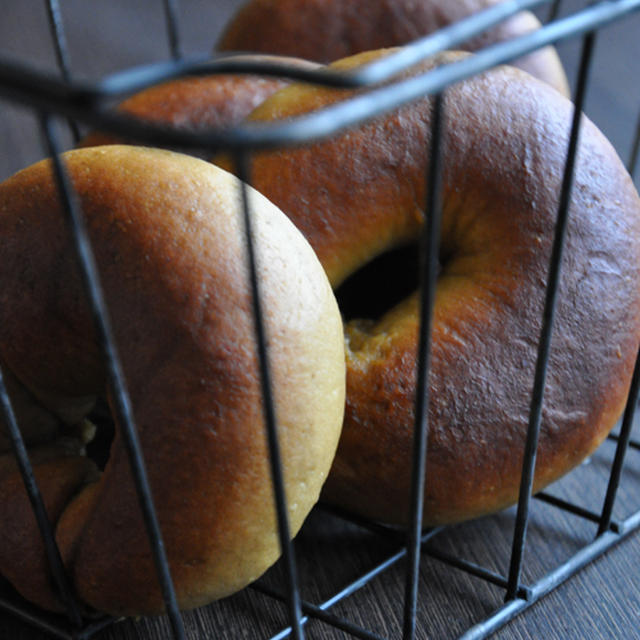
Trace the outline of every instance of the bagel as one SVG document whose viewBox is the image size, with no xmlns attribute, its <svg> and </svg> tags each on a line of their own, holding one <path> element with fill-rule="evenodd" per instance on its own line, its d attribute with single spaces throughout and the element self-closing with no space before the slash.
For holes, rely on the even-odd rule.
<svg viewBox="0 0 640 640">
<path fill-rule="evenodd" d="M 139 91 L 117 105 L 117 111 L 146 122 L 164 125 L 191 132 L 209 129 L 228 128 L 240 122 L 267 97 L 290 82 L 284 78 L 239 74 L 215 74 L 202 76 L 188 76 L 170 80 Z M 79 142 L 78 147 L 98 146 L 128 142 L 106 132 L 92 131 Z M 319 65 L 300 59 L 278 57 L 277 61 L 295 68 L 314 68 Z M 271 61 L 269 56 L 242 56 L 246 62 L 260 61 L 265 62 Z"/>
<path fill-rule="evenodd" d="M 63 157 L 84 213 L 135 418 L 166 551 L 180 608 L 193 608 L 236 591 L 260 575 L 280 554 L 271 486 L 240 205 L 238 179 L 204 161 L 169 151 L 116 145 L 69 151 Z M 295 533 L 318 496 L 334 455 L 344 412 L 345 364 L 342 324 L 333 292 L 310 246 L 288 219 L 255 191 L 250 191 L 255 243 L 291 532 Z M 48 160 L 42 161 L 0 184 L 0 233 L 3 259 L 0 268 L 0 356 L 5 366 L 45 410 L 78 416 L 92 397 L 107 396 L 105 372 Z M 35 471 L 74 591 L 87 607 L 115 615 L 153 614 L 163 611 L 163 602 L 119 425 L 104 470 L 83 455 L 81 439 L 44 429 L 41 439 L 31 429 L 30 446 Z M 0 458 L 0 570 L 28 600 L 55 611 L 61 607 L 48 582 L 42 550 L 22 482 L 7 451 Z"/>
<path fill-rule="evenodd" d="M 443 215 L 432 333 L 424 522 L 429 525 L 457 522 L 499 510 L 517 501 L 552 244 L 573 108 L 571 102 L 550 87 L 513 67 L 504 66 L 447 88 L 445 95 L 443 158 Z M 361 126 L 312 145 L 255 153 L 251 167 L 252 185 L 287 214 L 310 241 L 327 272 L 344 315 L 347 351 L 347 405 L 340 445 L 322 498 L 366 517 L 393 523 L 407 522 L 414 419 L 416 360 L 419 322 L 416 261 L 411 257 L 421 232 L 430 139 L 431 101 L 426 97 Z M 539 490 L 578 464 L 603 441 L 623 410 L 640 336 L 640 199 L 613 147 L 587 118 L 583 117 L 544 399 L 534 489 Z M 251 122 L 293 118 L 348 98 L 352 93 L 293 84 L 263 102 L 250 117 Z M 362 53 L 333 65 L 348 70 L 384 55 L 385 51 Z M 464 53 L 445 53 L 411 71 L 416 73 L 460 59 Z M 351 299 L 354 290 L 366 288 L 359 301 Z M 396 269 L 405 260 L 414 266 Z"/>
<path fill-rule="evenodd" d="M 218 51 L 249 51 L 294 56 L 325 63 L 331 62 L 360 52 L 404 45 L 499 3 L 504 0 L 367 0 L 361 3 L 350 0 L 250 0 L 230 19 L 217 44 Z M 464 50 L 475 51 L 496 43 L 510 40 L 539 28 L 541 23 L 531 12 L 523 11 L 459 46 Z M 569 87 L 562 65 L 554 48 L 546 47 L 512 62 L 516 66 L 547 82 L 568 97 Z"/>
</svg>

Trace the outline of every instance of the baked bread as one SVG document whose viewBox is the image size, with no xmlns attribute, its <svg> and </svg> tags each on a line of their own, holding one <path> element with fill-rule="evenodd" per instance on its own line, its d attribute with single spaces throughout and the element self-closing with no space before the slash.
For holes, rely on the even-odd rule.
<svg viewBox="0 0 640 640">
<path fill-rule="evenodd" d="M 239 123 L 268 96 L 287 85 L 289 81 L 283 77 L 253 75 L 249 74 L 220 74 L 180 77 L 147 88 L 130 96 L 116 107 L 119 112 L 149 123 L 169 126 L 179 130 L 194 132 L 210 129 L 225 129 Z M 95 146 L 128 142 L 106 132 L 92 131 L 79 142 L 79 147 Z M 319 65 L 300 59 L 278 57 L 278 62 L 296 68 L 314 68 Z M 269 62 L 270 56 L 244 56 L 244 60 Z"/>
<path fill-rule="evenodd" d="M 503 66 L 448 88 L 444 94 L 443 213 L 429 380 L 429 428 L 424 525 L 455 522 L 499 510 L 517 500 L 550 257 L 573 108 L 571 103 L 548 85 L 515 68 Z M 308 238 L 329 276 L 345 318 L 347 353 L 347 409 L 337 456 L 322 496 L 327 500 L 376 520 L 407 522 L 414 415 L 418 310 L 416 245 L 423 226 L 432 106 L 428 97 L 330 139 L 301 147 L 256 153 L 251 166 L 252 185 L 283 210 Z M 607 435 L 623 409 L 640 336 L 640 199 L 625 169 L 606 137 L 584 116 L 582 126 L 545 393 L 535 479 L 535 491 L 560 477 L 591 453 Z M 349 98 L 349 92 L 293 84 L 269 98 L 249 117 L 253 122 L 291 119 Z M 332 65 L 348 70 L 384 55 L 385 51 L 360 54 Z M 414 69 L 413 73 L 458 60 L 468 54 L 446 53 Z M 403 265 L 397 251 L 414 266 Z"/>
<path fill-rule="evenodd" d="M 84 212 L 129 393 L 179 605 L 189 609 L 232 593 L 259 576 L 280 554 L 270 476 L 237 179 L 205 161 L 168 151 L 117 145 L 71 151 L 63 156 Z M 46 411 L 80 419 L 78 408 L 103 395 L 108 398 L 106 375 L 48 160 L 42 161 L 0 184 L 0 234 L 3 259 L 0 268 L 0 354 L 4 365 Z M 258 267 L 291 531 L 296 532 L 317 498 L 334 456 L 344 411 L 345 364 L 342 326 L 334 295 L 312 249 L 287 218 L 261 196 L 250 189 Z M 163 603 L 119 425 L 104 469 L 99 469 L 83 454 L 80 438 L 63 444 L 63 428 L 29 436 L 34 468 L 74 590 L 86 606 L 115 615 L 160 613 Z M 27 599 L 52 610 L 61 608 L 47 578 L 41 544 L 22 483 L 8 452 L 0 456 L 0 570 Z"/>
<path fill-rule="evenodd" d="M 225 29 L 217 45 L 219 51 L 246 51 L 294 56 L 325 63 L 331 62 L 360 52 L 403 45 L 499 3 L 504 0 L 366 0 L 362 2 L 351 0 L 249 0 L 233 17 Z M 568 81 L 554 47 L 545 47 L 511 63 L 547 82 L 565 95 L 569 95 Z M 475 51 L 496 43 L 510 40 L 539 28 L 541 24 L 532 12 L 524 11 L 459 46 L 464 50 Z"/>
</svg>

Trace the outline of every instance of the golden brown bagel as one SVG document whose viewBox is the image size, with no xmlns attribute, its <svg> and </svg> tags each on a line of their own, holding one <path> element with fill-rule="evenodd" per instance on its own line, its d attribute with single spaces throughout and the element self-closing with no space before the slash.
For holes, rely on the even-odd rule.
<svg viewBox="0 0 640 640">
<path fill-rule="evenodd" d="M 249 51 L 294 56 L 326 63 L 364 51 L 403 45 L 503 1 L 499 0 L 366 0 L 362 3 L 351 0 L 249 0 L 230 21 L 222 35 L 217 46 L 220 51 Z M 568 83 L 560 61 L 553 47 L 546 47 L 513 62 L 514 65 L 549 83 L 565 95 L 569 95 Z M 524 11 L 459 46 L 464 50 L 473 51 L 523 35 L 540 27 L 540 22 L 531 12 Z"/>
<path fill-rule="evenodd" d="M 118 105 L 118 111 L 147 122 L 166 125 L 191 132 L 217 128 L 227 128 L 240 122 L 268 96 L 288 84 L 288 80 L 283 78 L 252 75 L 217 74 L 202 76 L 189 76 L 168 81 L 145 89 L 131 96 Z M 88 134 L 78 146 L 84 147 L 123 142 L 111 134 L 95 131 Z M 319 65 L 304 60 L 278 57 L 278 61 L 297 68 L 313 68 Z M 272 56 L 242 56 L 247 61 L 269 61 Z"/>
<path fill-rule="evenodd" d="M 454 522 L 494 511 L 513 503 L 517 497 L 554 227 L 573 105 L 549 86 L 512 67 L 502 67 L 447 89 L 445 99 L 443 214 L 439 273 L 434 314 L 425 508 L 425 524 Z M 536 490 L 564 474 L 598 446 L 621 414 L 640 337 L 640 201 L 631 180 L 610 144 L 585 116 L 582 129 L 545 396 L 535 483 Z M 252 184 L 291 217 L 313 245 L 335 289 L 381 254 L 416 241 L 423 224 L 431 113 L 430 100 L 424 99 L 332 139 L 303 147 L 256 154 L 251 167 Z M 337 456 L 323 494 L 327 500 L 376 519 L 401 523 L 407 519 L 414 409 L 418 309 L 416 293 L 379 316 L 359 317 L 355 308 L 347 319 L 347 410 Z M 349 97 L 340 91 L 293 85 L 268 98 L 249 118 L 257 122 L 295 117 Z M 385 278 L 392 293 L 417 280 L 412 270 L 386 273 L 368 284 L 369 297 L 384 298 Z M 360 54 L 333 66 L 350 69 L 385 53 Z M 466 54 L 445 54 L 423 67 L 453 61 Z"/>
<path fill-rule="evenodd" d="M 233 592 L 259 576 L 280 555 L 266 447 L 237 179 L 206 162 L 172 152 L 110 145 L 68 152 L 64 157 L 84 211 L 130 395 L 180 607 L 191 608 Z M 285 216 L 256 192 L 251 191 L 257 253 L 291 528 L 295 533 L 319 494 L 335 452 L 344 409 L 344 346 L 341 320 L 330 285 L 310 246 Z M 7 368 L 39 398 L 55 398 L 58 406 L 105 392 L 105 375 L 48 162 L 43 161 L 15 175 L 0 186 L 0 234 L 3 260 L 0 269 L 0 353 Z M 114 614 L 155 613 L 163 607 L 123 443 L 117 431 L 106 467 L 97 479 L 87 459 L 49 445 L 44 455 L 34 448 L 36 476 L 41 480 L 61 551 L 79 600 L 96 609 Z M 31 517 L 15 471 L 5 457 L 0 467 L 1 539 L 36 540 Z M 55 596 L 15 548 L 0 549 L 0 572 L 11 578 L 17 589 L 42 606 L 56 607 Z M 32 563 L 39 570 L 43 564 L 36 556 Z"/>
</svg>

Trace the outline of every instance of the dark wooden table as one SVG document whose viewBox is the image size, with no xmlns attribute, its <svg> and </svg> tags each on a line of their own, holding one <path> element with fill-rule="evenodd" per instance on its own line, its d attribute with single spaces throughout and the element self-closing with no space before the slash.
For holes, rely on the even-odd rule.
<svg viewBox="0 0 640 640">
<path fill-rule="evenodd" d="M 495 637 L 506 639 L 535 638 L 579 639 L 588 638 L 640 638 L 640 535 L 630 536 L 497 632 Z M 514 519 L 514 509 L 487 518 L 446 529 L 432 539 L 421 567 L 417 638 L 454 638 L 501 606 L 505 591 L 437 559 L 442 553 L 464 558 L 504 576 L 507 570 Z M 161 2 L 117 0 L 100 3 L 66 0 L 63 7 L 73 73 L 91 79 L 130 66 L 161 59 L 168 54 Z M 324 602 L 403 550 L 396 537 L 370 530 L 318 508 L 313 512 L 295 543 L 303 598 L 312 603 Z M 599 32 L 586 111 L 612 141 L 625 161 L 629 156 L 640 104 L 640 75 L 637 64 L 640 54 L 640 14 Z M 266 638 L 287 626 L 284 606 L 257 588 L 248 588 L 234 597 L 184 615 L 188 638 Z M 525 584 L 535 583 L 594 539 L 597 525 L 537 499 L 533 502 L 523 577 Z M 387 638 L 401 637 L 405 562 L 401 559 L 330 608 L 332 613 Z M 4 2 L 0 22 L 0 58 L 12 57 L 55 73 L 55 63 L 43 2 Z M 43 156 L 36 119 L 31 113 L 0 100 L 0 180 Z M 610 440 L 588 461 L 548 491 L 596 512 L 601 507 L 615 444 Z M 227 0 L 183 0 L 180 20 L 186 53 L 201 53 L 211 49 L 217 34 L 238 2 Z M 109 626 L 95 636 L 101 640 L 142 640 L 171 637 L 166 618 L 121 621 Z M 640 451 L 630 450 L 613 516 L 621 520 L 640 509 Z M 51 637 L 0 610 L 0 640 L 40 640 Z M 573 83 L 581 41 L 564 43 L 558 48 Z M 343 638 L 345 632 L 313 619 L 306 627 L 309 638 Z M 259 584 L 277 590 L 281 581 L 280 568 L 276 565 Z M 562 14 L 587 3 L 570 1 L 564 4 Z M 0 582 L 0 595 L 8 590 Z"/>
</svg>

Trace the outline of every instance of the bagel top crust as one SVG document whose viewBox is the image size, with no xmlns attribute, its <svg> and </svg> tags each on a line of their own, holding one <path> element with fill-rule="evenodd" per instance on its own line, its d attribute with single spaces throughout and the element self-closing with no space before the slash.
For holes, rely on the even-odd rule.
<svg viewBox="0 0 640 640">
<path fill-rule="evenodd" d="M 147 121 L 164 124 L 188 130 L 197 130 L 201 128 L 227 127 L 240 121 L 248 115 L 262 100 L 287 84 L 284 80 L 243 76 L 203 76 L 181 78 L 148 88 L 124 100 L 118 107 L 119 111 Z M 116 143 L 117 139 L 113 135 L 99 132 L 91 132 L 81 141 L 80 146 L 97 146 Z"/>
<path fill-rule="evenodd" d="M 127 98 L 116 107 L 118 111 L 147 122 L 162 124 L 186 131 L 196 131 L 219 128 L 228 128 L 240 122 L 266 98 L 289 83 L 285 78 L 252 75 L 212 74 L 214 75 L 181 77 L 149 87 Z M 263 56 L 236 56 L 237 61 L 254 62 L 266 62 L 273 60 L 291 67 L 311 69 L 318 67 L 316 63 L 294 58 Z M 77 145 L 82 147 L 121 143 L 114 135 L 93 130 Z"/>
<path fill-rule="evenodd" d="M 445 90 L 443 208 L 439 276 L 434 310 L 425 523 L 452 522 L 502 508 L 517 497 L 552 242 L 573 108 L 570 102 L 545 84 L 512 67 L 501 67 Z M 536 489 L 567 472 L 602 441 L 623 409 L 640 336 L 640 200 L 629 176 L 610 144 L 587 118 L 583 117 L 548 371 L 537 464 Z M 311 242 L 335 287 L 378 254 L 418 238 L 422 226 L 430 135 L 431 104 L 428 97 L 326 141 L 303 147 L 256 154 L 251 168 L 252 184 L 291 217 Z M 375 518 L 400 522 L 406 520 L 414 401 L 417 333 L 417 303 L 414 297 L 377 320 L 353 321 L 347 324 L 347 410 L 339 449 L 324 496 L 333 501 Z M 252 114 L 252 120 L 287 119 L 349 97 L 349 93 L 306 86 L 291 86 L 271 97 Z M 356 55 L 337 64 L 341 69 L 363 64 L 385 52 Z M 455 60 L 462 54 L 442 54 L 418 70 Z"/>
<path fill-rule="evenodd" d="M 502 2 L 497 0 L 367 0 L 363 3 L 352 0 L 250 0 L 237 13 L 226 27 L 217 45 L 219 51 L 250 51 L 295 56 L 324 63 L 332 62 L 361 52 L 404 45 L 448 25 Z M 526 34 L 540 27 L 540 23 L 532 12 L 523 11 L 460 45 L 462 50 L 473 51 Z M 545 81 L 565 95 L 569 96 L 569 86 L 560 61 L 553 47 L 546 47 L 510 63 Z"/>
<path fill-rule="evenodd" d="M 118 145 L 72 151 L 63 156 L 87 224 L 140 439 L 179 604 L 190 609 L 233 592 L 259 576 L 279 555 L 255 346 L 252 305 L 248 281 L 238 180 L 204 161 L 171 152 Z M 342 326 L 333 293 L 312 249 L 287 218 L 258 193 L 249 190 L 254 232 L 291 529 L 295 533 L 319 494 L 335 452 L 344 409 L 344 347 Z M 0 185 L 0 232 L 3 259 L 0 268 L 0 354 L 4 365 L 43 403 L 55 397 L 59 406 L 88 395 L 104 395 L 106 376 L 48 160 L 22 171 Z M 43 469 L 36 463 L 36 476 L 53 480 L 42 489 L 55 509 L 52 515 L 61 552 L 80 600 L 95 609 L 119 615 L 161 612 L 163 604 L 119 425 L 107 464 L 98 480 L 75 468 L 69 456 L 47 455 Z M 33 575 L 9 546 L 0 548 L 0 571 L 35 602 L 54 608 L 54 595 L 33 589 Z M 15 520 L 3 500 L 2 537 L 24 538 L 35 526 L 29 519 Z M 20 486 L 7 474 L 0 479 L 1 486 Z"/>
</svg>

